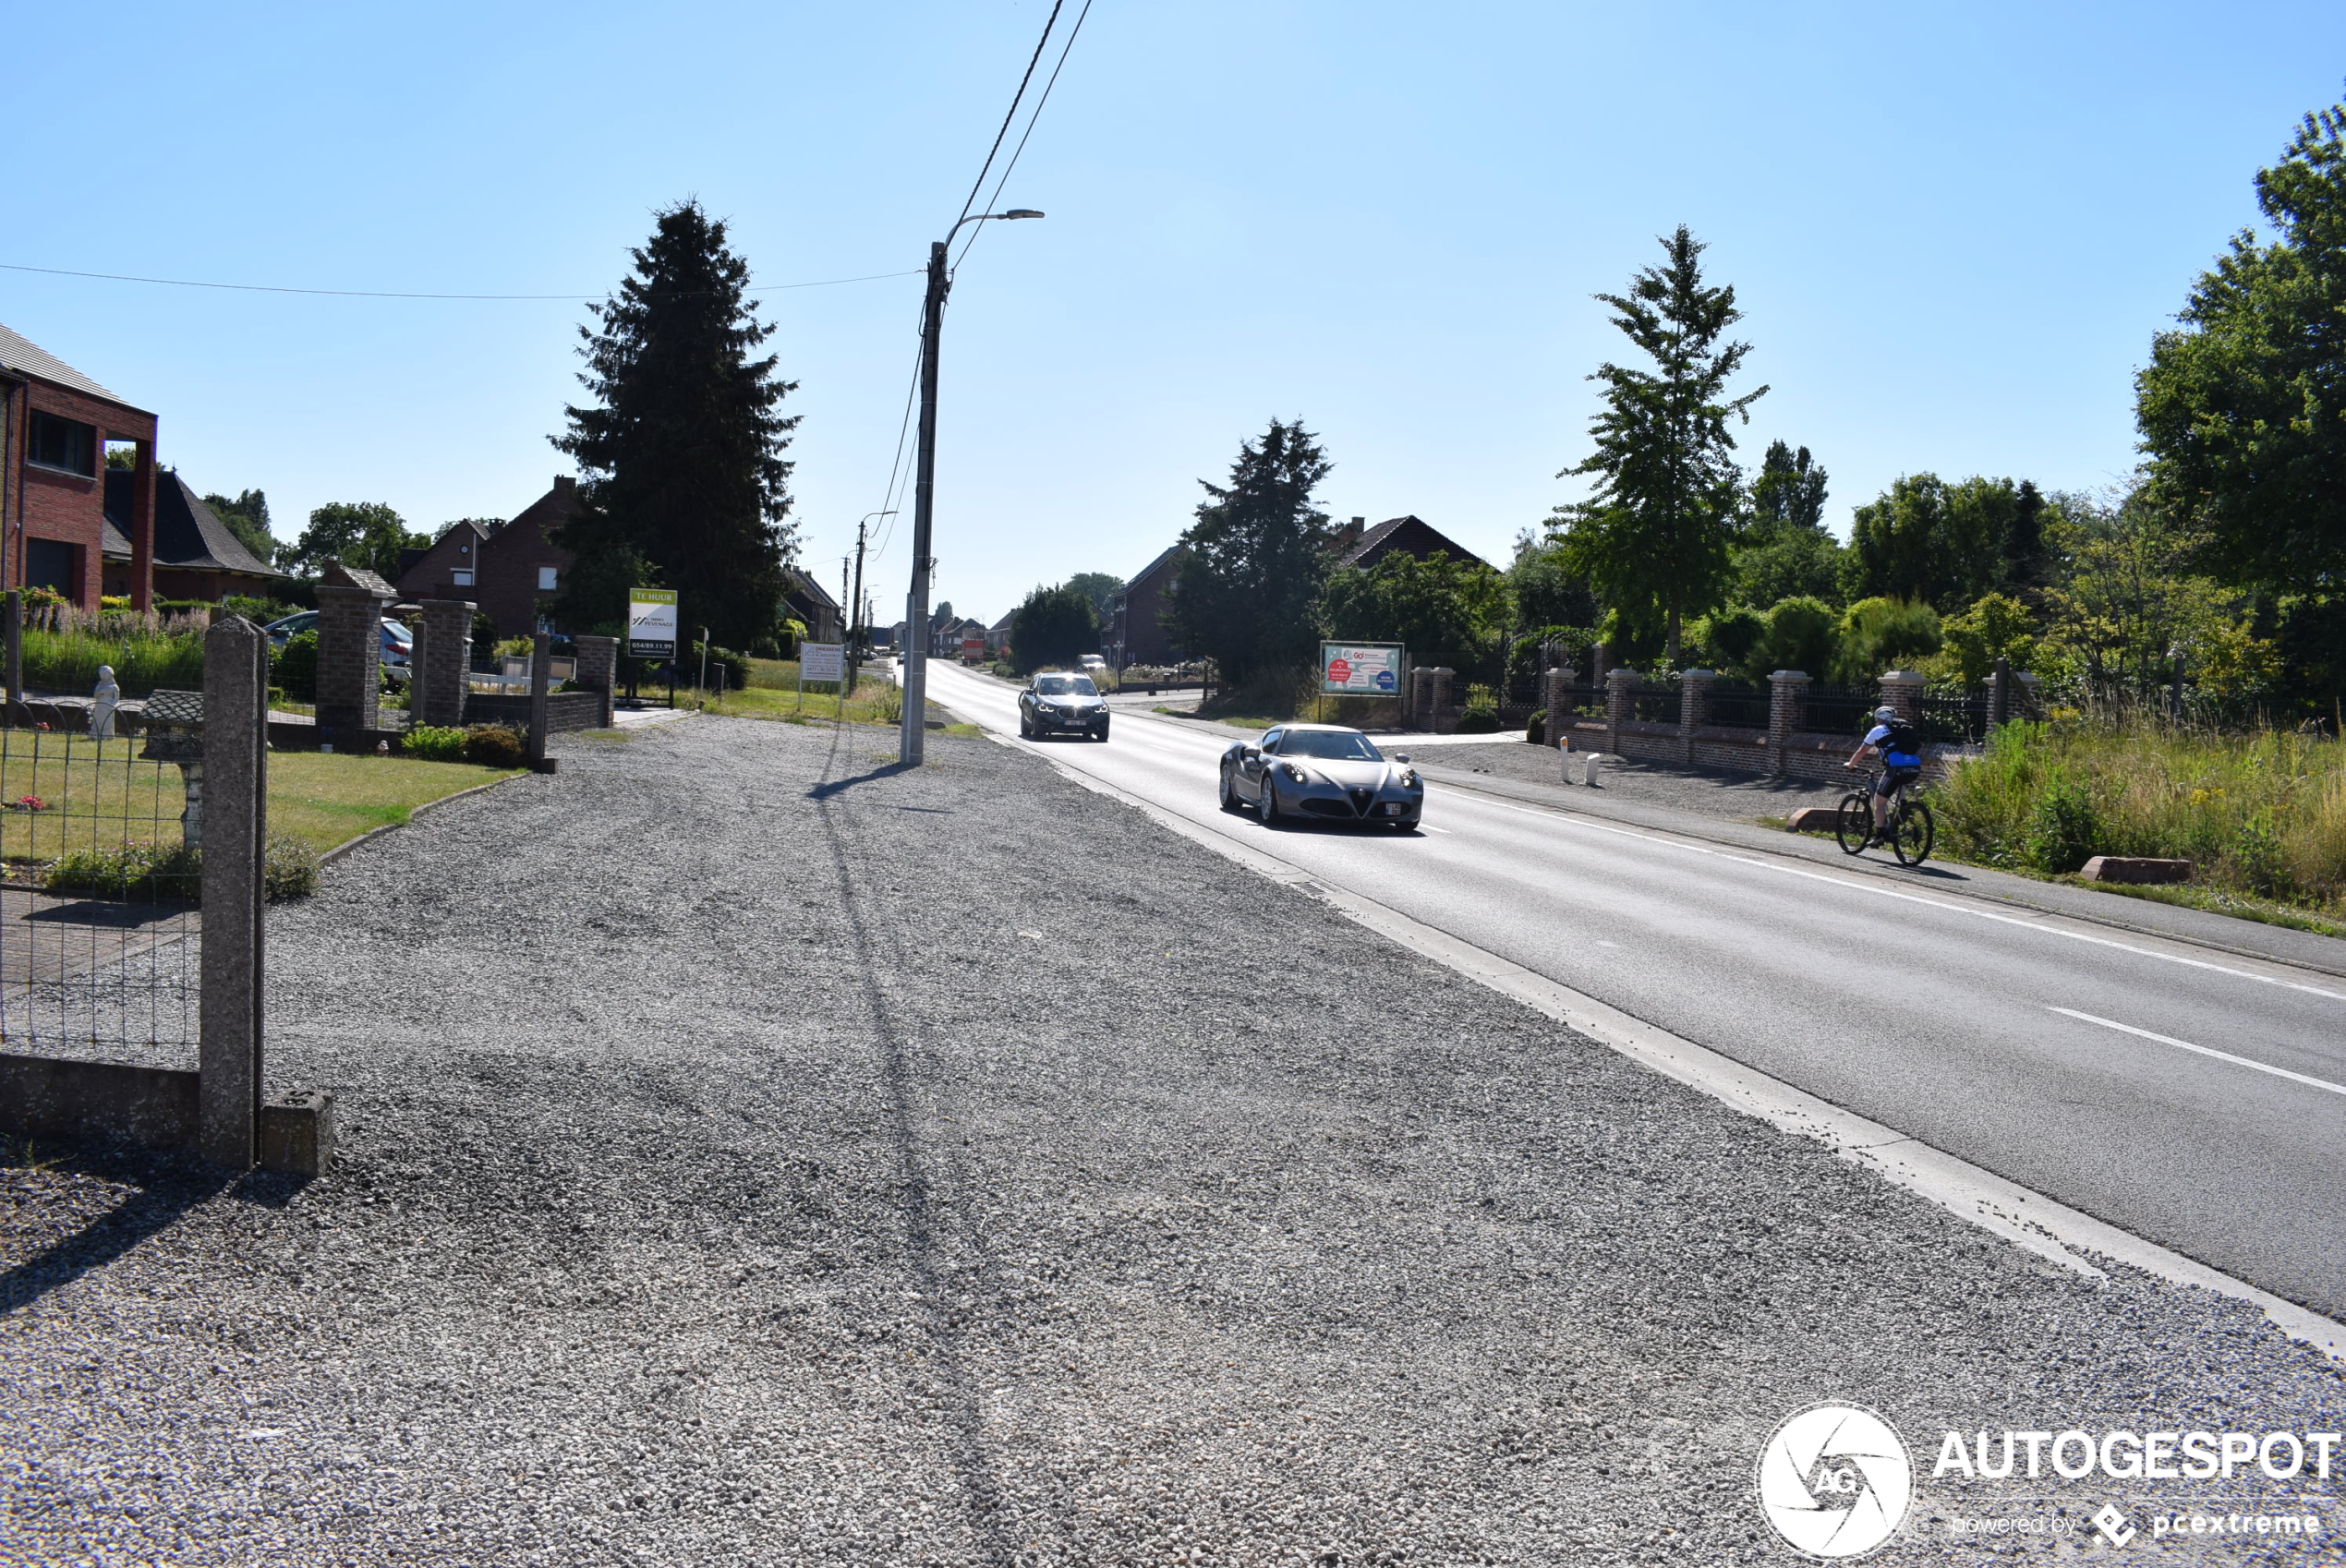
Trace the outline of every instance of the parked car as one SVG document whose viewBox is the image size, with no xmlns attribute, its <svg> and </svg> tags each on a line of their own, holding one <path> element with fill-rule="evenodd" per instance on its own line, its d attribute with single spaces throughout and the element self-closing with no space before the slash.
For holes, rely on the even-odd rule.
<svg viewBox="0 0 2346 1568">
<path fill-rule="evenodd" d="M 1089 677 L 1082 673 L 1043 672 L 1034 675 L 1018 697 L 1021 736 L 1032 740 L 1060 732 L 1082 733 L 1103 742 L 1108 739 L 1110 718 L 1106 704 Z"/>
<path fill-rule="evenodd" d="M 1079 658 L 1079 668 L 1085 671 L 1104 670 L 1107 668 L 1106 661 L 1102 656 L 1095 654 L 1085 654 Z"/>
<path fill-rule="evenodd" d="M 403 623 L 386 617 L 381 620 L 381 664 L 403 677 L 412 662 L 414 634 Z M 267 624 L 263 629 L 270 637 L 273 651 L 281 652 L 293 636 L 317 630 L 318 611 L 303 610 Z"/>
<path fill-rule="evenodd" d="M 1232 744 L 1220 759 L 1219 802 L 1225 810 L 1254 809 L 1265 826 L 1294 817 L 1387 826 L 1402 832 L 1415 831 L 1421 819 L 1425 786 L 1405 753 L 1386 758 L 1365 734 L 1353 728 L 1296 723 L 1272 727 L 1258 742 Z"/>
</svg>

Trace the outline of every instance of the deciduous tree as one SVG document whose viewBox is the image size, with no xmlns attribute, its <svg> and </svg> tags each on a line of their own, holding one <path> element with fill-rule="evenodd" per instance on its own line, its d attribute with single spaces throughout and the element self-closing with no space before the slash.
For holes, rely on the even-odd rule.
<svg viewBox="0 0 2346 1568">
<path fill-rule="evenodd" d="M 1407 645 L 1413 664 L 1451 667 L 1469 679 L 1490 681 L 1497 676 L 1512 611 L 1506 579 L 1481 561 L 1454 561 L 1443 550 L 1422 559 L 1395 550 L 1368 569 L 1342 568 L 1330 573 L 1323 600 L 1325 629 L 1331 637 L 1365 642 L 1397 642 Z"/>
<path fill-rule="evenodd" d="M 1009 633 L 1013 667 L 1023 673 L 1046 665 L 1069 666 L 1083 654 L 1098 651 L 1099 620 L 1091 599 L 1070 584 L 1035 587 L 1012 614 Z"/>
<path fill-rule="evenodd" d="M 2192 289 L 2176 329 L 2159 335 L 2137 381 L 2137 416 L 2149 463 L 2152 499 L 2199 535 L 2203 561 L 2231 584 L 2328 596 L 2346 593 L 2346 103 L 2306 115 L 2278 164 L 2256 175 L 2256 201 L 2277 236 L 2265 245 L 2245 230 Z"/>
<path fill-rule="evenodd" d="M 397 576 L 402 548 L 425 548 L 431 542 L 427 535 L 408 531 L 401 515 L 384 503 L 328 503 L 312 511 L 304 532 L 283 552 L 280 568 L 302 576 L 314 576 L 329 560 L 372 571 L 389 579 Z"/>
</svg>

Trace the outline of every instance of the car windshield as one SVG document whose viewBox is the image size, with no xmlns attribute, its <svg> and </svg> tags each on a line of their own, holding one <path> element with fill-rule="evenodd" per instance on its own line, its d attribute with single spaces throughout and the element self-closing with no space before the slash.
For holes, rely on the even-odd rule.
<svg viewBox="0 0 2346 1568">
<path fill-rule="evenodd" d="M 1039 695 L 1097 695 L 1096 689 L 1088 677 L 1077 675 L 1049 675 L 1037 678 L 1036 689 Z"/>
<path fill-rule="evenodd" d="M 386 619 L 382 622 L 383 629 L 400 642 L 413 642 L 412 633 L 406 626 L 396 621 Z"/>
<path fill-rule="evenodd" d="M 1339 731 L 1289 730 L 1279 746 L 1279 754 L 1333 760 L 1382 761 L 1381 754 L 1370 741 L 1360 732 Z"/>
</svg>

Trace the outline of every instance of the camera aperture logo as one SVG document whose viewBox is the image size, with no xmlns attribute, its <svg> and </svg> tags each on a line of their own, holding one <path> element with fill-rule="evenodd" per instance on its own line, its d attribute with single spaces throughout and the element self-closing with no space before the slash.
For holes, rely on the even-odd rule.
<svg viewBox="0 0 2346 1568">
<path fill-rule="evenodd" d="M 1844 1405 L 1824 1405 L 1798 1413 L 1784 1422 L 1762 1448 L 1758 1469 L 1759 1502 L 1772 1528 L 1796 1551 L 1823 1561 L 1854 1559 L 1874 1551 L 1892 1538 L 1906 1514 L 1913 1492 L 1912 1466 L 1905 1445 L 1885 1420 L 1868 1410 Z"/>
</svg>

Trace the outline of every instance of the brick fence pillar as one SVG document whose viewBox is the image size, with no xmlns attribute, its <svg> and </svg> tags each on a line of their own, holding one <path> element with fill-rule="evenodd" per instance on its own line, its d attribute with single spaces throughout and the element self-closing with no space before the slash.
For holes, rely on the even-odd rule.
<svg viewBox="0 0 2346 1568">
<path fill-rule="evenodd" d="M 341 733 L 379 729 L 379 700 L 381 686 L 381 624 L 383 609 L 396 596 L 377 573 L 330 563 L 317 589 L 319 637 L 316 716 L 319 728 Z"/>
<path fill-rule="evenodd" d="M 409 708 L 411 723 L 447 727 L 462 725 L 468 692 L 472 621 L 477 606 L 471 601 L 432 599 L 420 604 L 411 676 Z"/>
<path fill-rule="evenodd" d="M 1784 777 L 1788 770 L 1788 753 L 1792 736 L 1800 728 L 1806 688 L 1811 678 L 1803 671 L 1778 669 L 1770 674 L 1771 700 L 1769 734 L 1770 771 L 1772 777 Z"/>
<path fill-rule="evenodd" d="M 1433 667 L 1427 672 L 1428 728 L 1439 732 L 1454 732 L 1457 716 L 1453 707 L 1453 686 L 1456 671 L 1450 667 Z"/>
<path fill-rule="evenodd" d="M 1716 672 L 1703 669 L 1692 669 L 1681 672 L 1681 695 L 1678 734 L 1679 760 L 1682 766 L 1692 766 L 1694 752 L 1694 732 L 1707 716 L 1707 703 L 1710 691 L 1717 680 Z"/>
<path fill-rule="evenodd" d="M 1892 707 L 1908 723 L 1917 723 L 1921 716 L 1921 698 L 1927 678 L 1919 672 L 1893 670 L 1880 675 L 1879 681 L 1881 704 Z"/>
<path fill-rule="evenodd" d="M 1544 675 L 1543 705 L 1547 715 L 1547 740 L 1549 744 L 1561 746 L 1566 743 L 1571 720 L 1569 713 L 1569 692 L 1576 671 L 1568 663 L 1550 667 Z"/>
<path fill-rule="evenodd" d="M 1635 694 L 1640 679 L 1638 671 L 1626 666 L 1616 666 L 1608 669 L 1606 676 L 1607 706 L 1607 726 L 1605 752 L 1618 755 L 1621 726 L 1634 718 Z"/>
<path fill-rule="evenodd" d="M 618 638 L 611 636 L 577 635 L 573 638 L 575 650 L 575 683 L 584 688 L 599 692 L 602 697 L 600 727 L 608 729 L 615 723 L 615 677 Z"/>
<path fill-rule="evenodd" d="M 2016 672 L 2013 676 L 2013 717 L 2042 720 L 2043 714 L 2039 697 L 2039 678 L 2029 672 Z"/>
</svg>

